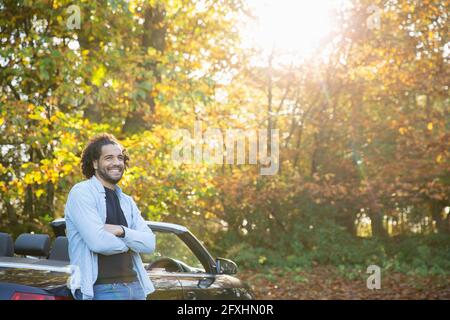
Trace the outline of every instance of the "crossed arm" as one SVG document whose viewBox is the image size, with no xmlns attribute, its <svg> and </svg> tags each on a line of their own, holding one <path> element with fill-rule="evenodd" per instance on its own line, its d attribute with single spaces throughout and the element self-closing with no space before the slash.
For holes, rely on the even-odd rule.
<svg viewBox="0 0 450 320">
<path fill-rule="evenodd" d="M 113 255 L 131 250 L 138 253 L 152 253 L 155 249 L 155 236 L 142 217 L 140 212 L 133 200 L 130 197 L 133 221 L 131 221 L 129 228 L 115 225 L 105 224 L 102 222 L 96 211 L 95 199 L 89 191 L 78 187 L 74 187 L 69 194 L 65 209 L 65 218 L 71 222 L 91 251 L 106 255 Z"/>
<path fill-rule="evenodd" d="M 105 224 L 104 227 L 105 231 L 109 232 L 118 237 L 123 237 L 125 233 L 124 234 L 124 229 L 120 226 L 119 225 Z"/>
</svg>

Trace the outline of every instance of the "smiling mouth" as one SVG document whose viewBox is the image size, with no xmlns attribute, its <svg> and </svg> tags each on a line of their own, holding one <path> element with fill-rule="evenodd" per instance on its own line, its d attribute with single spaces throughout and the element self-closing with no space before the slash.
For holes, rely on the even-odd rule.
<svg viewBox="0 0 450 320">
<path fill-rule="evenodd" d="M 121 174 L 123 170 L 121 169 L 111 169 L 107 171 L 111 172 L 109 173 L 117 174 Z"/>
</svg>

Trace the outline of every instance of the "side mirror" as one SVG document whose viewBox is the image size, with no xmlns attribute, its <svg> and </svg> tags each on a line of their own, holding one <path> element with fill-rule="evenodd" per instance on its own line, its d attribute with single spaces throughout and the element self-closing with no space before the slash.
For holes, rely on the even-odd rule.
<svg viewBox="0 0 450 320">
<path fill-rule="evenodd" d="M 230 275 L 235 274 L 238 272 L 238 268 L 236 263 L 231 260 L 223 258 L 216 258 L 216 273 L 219 274 L 228 274 Z"/>
</svg>

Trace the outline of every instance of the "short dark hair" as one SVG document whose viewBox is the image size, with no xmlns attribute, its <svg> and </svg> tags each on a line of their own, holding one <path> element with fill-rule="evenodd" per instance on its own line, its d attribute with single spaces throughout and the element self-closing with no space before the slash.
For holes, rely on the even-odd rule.
<svg viewBox="0 0 450 320">
<path fill-rule="evenodd" d="M 101 154 L 101 150 L 103 146 L 110 144 L 119 145 L 122 149 L 122 154 L 124 157 L 125 170 L 128 166 L 129 157 L 126 150 L 118 141 L 112 134 L 103 133 L 95 136 L 89 140 L 88 144 L 87 144 L 82 153 L 81 160 L 81 166 L 82 172 L 85 177 L 89 179 L 95 174 L 95 170 L 93 165 L 93 161 L 99 159 Z"/>
</svg>

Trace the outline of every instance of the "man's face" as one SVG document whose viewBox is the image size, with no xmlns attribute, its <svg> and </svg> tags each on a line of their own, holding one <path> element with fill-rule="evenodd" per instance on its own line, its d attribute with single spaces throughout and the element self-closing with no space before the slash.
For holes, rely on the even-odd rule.
<svg viewBox="0 0 450 320">
<path fill-rule="evenodd" d="M 125 165 L 121 147 L 115 144 L 109 144 L 103 146 L 101 150 L 101 154 L 99 159 L 94 161 L 94 168 L 96 169 L 96 173 L 104 180 L 108 182 L 113 184 L 117 184 L 123 176 Z"/>
</svg>

